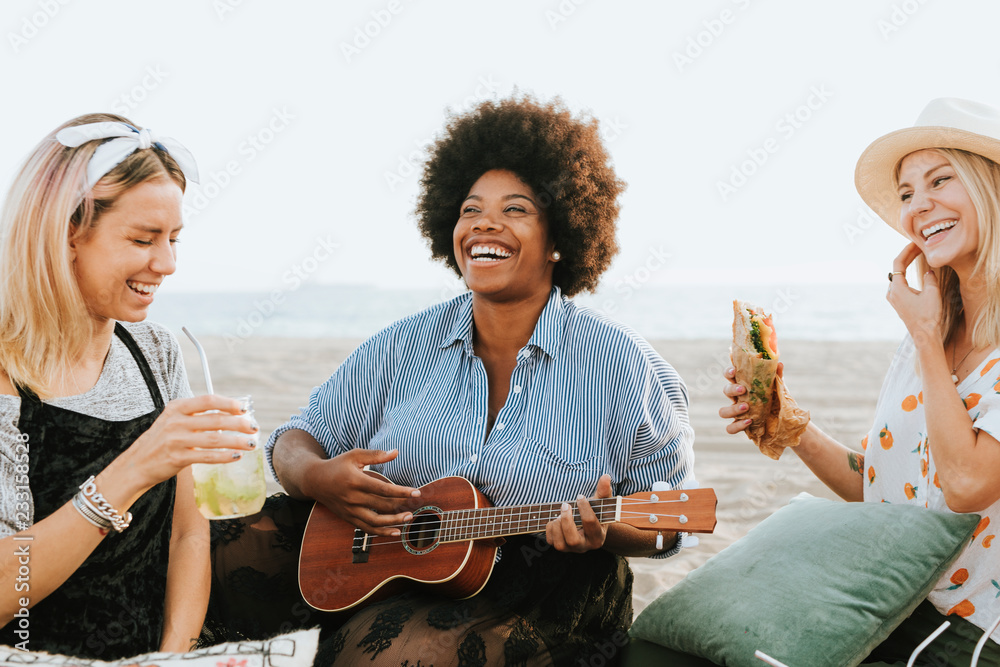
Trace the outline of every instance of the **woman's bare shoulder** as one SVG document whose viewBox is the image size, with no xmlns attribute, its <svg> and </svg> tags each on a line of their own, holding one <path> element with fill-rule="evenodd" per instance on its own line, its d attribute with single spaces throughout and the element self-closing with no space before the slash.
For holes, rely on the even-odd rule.
<svg viewBox="0 0 1000 667">
<path fill-rule="evenodd" d="M 0 368 L 0 395 L 12 395 L 16 396 L 20 394 L 10 381 L 6 373 Z"/>
</svg>

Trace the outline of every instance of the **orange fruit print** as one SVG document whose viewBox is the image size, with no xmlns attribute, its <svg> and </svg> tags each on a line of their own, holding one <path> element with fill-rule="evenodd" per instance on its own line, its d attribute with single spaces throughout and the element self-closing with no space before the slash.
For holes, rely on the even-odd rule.
<svg viewBox="0 0 1000 667">
<path fill-rule="evenodd" d="M 969 574 L 968 570 L 965 568 L 961 568 L 952 575 L 950 579 L 951 583 L 958 585 L 964 584 L 968 580 Z"/>
<path fill-rule="evenodd" d="M 996 359 L 992 359 L 982 370 L 980 374 L 983 376 L 990 371 L 997 362 L 1000 361 L 1000 357 Z"/>
<path fill-rule="evenodd" d="M 982 541 L 982 546 L 985 548 L 989 548 L 992 546 L 992 542 L 995 537 L 996 536 L 992 534 L 985 537 Z"/>
<path fill-rule="evenodd" d="M 923 402 L 922 396 L 922 392 L 923 391 L 919 392 L 917 398 L 918 398 L 918 402 L 922 404 Z"/>
<path fill-rule="evenodd" d="M 977 406 L 981 398 L 980 394 L 971 393 L 967 398 L 963 399 L 963 403 L 964 403 L 967 410 L 970 410 Z"/>
<path fill-rule="evenodd" d="M 879 438 L 880 444 L 884 450 L 888 450 L 892 448 L 893 444 L 893 437 L 891 432 L 888 428 L 887 423 L 879 433 Z"/>
<path fill-rule="evenodd" d="M 868 445 L 868 435 L 865 435 L 862 441 L 862 446 L 863 450 L 866 450 Z"/>
<path fill-rule="evenodd" d="M 916 490 L 911 483 L 906 483 L 904 487 L 904 493 L 908 499 L 914 499 L 916 496 Z"/>
<path fill-rule="evenodd" d="M 909 395 L 902 402 L 901 406 L 904 411 L 909 412 L 915 410 L 918 405 L 918 401 L 916 397 L 917 396 Z"/>
<path fill-rule="evenodd" d="M 869 467 L 868 472 L 868 476 L 869 484 L 871 485 L 875 481 L 876 475 L 875 471 L 873 467 Z"/>
<path fill-rule="evenodd" d="M 975 613 L 975 606 L 970 601 L 966 599 L 956 605 L 949 610 L 946 615 L 956 615 L 965 618 Z"/>
<path fill-rule="evenodd" d="M 982 518 L 973 533 L 973 539 L 974 539 L 987 528 L 990 523 L 990 519 L 988 516 Z"/>
</svg>

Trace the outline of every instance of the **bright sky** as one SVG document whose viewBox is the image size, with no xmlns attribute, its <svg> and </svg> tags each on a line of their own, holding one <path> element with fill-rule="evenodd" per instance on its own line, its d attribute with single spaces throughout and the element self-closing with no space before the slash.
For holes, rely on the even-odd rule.
<svg viewBox="0 0 1000 667">
<path fill-rule="evenodd" d="M 443 127 L 446 108 L 466 109 L 480 99 L 507 95 L 516 87 L 545 99 L 560 95 L 573 110 L 588 110 L 600 119 L 619 175 L 629 183 L 620 220 L 620 254 L 605 280 L 608 285 L 651 269 L 654 284 L 852 282 L 882 282 L 903 240 L 864 208 L 853 187 L 854 164 L 861 151 L 877 136 L 911 124 L 929 99 L 944 96 L 964 97 L 1000 107 L 996 26 L 1000 24 L 1000 3 L 983 0 L 855 0 L 819 3 L 796 0 L 717 0 L 706 2 L 571 0 L 305 2 L 250 0 L 173 0 L 169 3 L 116 0 L 5 0 L 0 11 L 0 66 L 5 92 L 0 110 L 0 176 L 5 190 L 24 156 L 43 135 L 75 114 L 114 111 L 184 143 L 198 158 L 203 182 L 189 189 L 178 273 L 167 282 L 173 290 L 287 290 L 296 281 L 432 288 L 454 284 L 450 273 L 431 261 L 411 215 L 417 193 L 419 147 Z"/>
</svg>

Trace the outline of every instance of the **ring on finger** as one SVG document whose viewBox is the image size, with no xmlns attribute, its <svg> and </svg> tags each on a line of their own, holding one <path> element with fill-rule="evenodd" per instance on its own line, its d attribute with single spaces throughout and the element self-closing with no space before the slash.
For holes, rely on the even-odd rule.
<svg viewBox="0 0 1000 667">
<path fill-rule="evenodd" d="M 905 272 L 903 271 L 890 271 L 888 274 L 888 279 L 890 283 L 892 282 L 895 275 L 899 275 L 904 276 L 904 283 L 905 281 Z"/>
</svg>

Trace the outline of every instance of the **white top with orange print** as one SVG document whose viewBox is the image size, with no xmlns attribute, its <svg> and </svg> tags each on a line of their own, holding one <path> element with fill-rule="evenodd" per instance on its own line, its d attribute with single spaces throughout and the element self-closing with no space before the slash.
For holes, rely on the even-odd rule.
<svg viewBox="0 0 1000 667">
<path fill-rule="evenodd" d="M 862 443 L 865 450 L 864 501 L 917 505 L 941 511 L 949 511 L 937 478 L 932 443 L 928 443 L 921 382 L 916 373 L 914 345 L 909 335 L 899 347 L 884 382 L 878 402 L 874 424 Z M 1000 522 L 1000 500 L 980 513 L 982 518 L 969 545 L 935 586 L 928 598 L 942 614 L 954 614 L 964 617 L 981 628 L 987 628 L 1000 614 L 1000 541 L 996 540 Z M 956 387 L 973 420 L 973 426 L 1000 440 L 1000 350 L 995 350 Z M 992 639 L 1000 644 L 1000 630 L 992 634 Z"/>
</svg>

